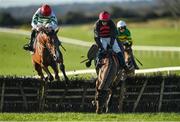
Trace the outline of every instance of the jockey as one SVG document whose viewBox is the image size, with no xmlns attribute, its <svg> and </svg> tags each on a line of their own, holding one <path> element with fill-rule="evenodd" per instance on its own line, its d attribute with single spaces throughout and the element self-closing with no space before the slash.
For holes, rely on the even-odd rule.
<svg viewBox="0 0 180 122">
<path fill-rule="evenodd" d="M 28 45 L 26 44 L 24 47 L 25 50 L 34 51 L 33 47 L 35 40 L 36 33 L 41 26 L 48 28 L 48 29 L 52 31 L 51 32 L 53 38 L 55 42 L 54 41 L 57 50 L 60 56 L 61 54 L 61 53 L 59 49 L 59 46 L 61 43 L 58 38 L 55 32 L 55 31 L 58 27 L 58 24 L 57 19 L 54 13 L 49 5 L 45 4 L 43 5 L 37 10 L 33 16 L 31 24 L 32 26 L 32 30 L 31 37 L 30 41 Z"/>
<path fill-rule="evenodd" d="M 131 51 L 132 49 L 132 41 L 131 34 L 128 28 L 127 27 L 126 23 L 125 22 L 125 21 L 120 20 L 120 22 L 119 20 L 117 24 L 118 36 L 118 40 L 126 47 L 130 47 Z M 136 63 L 134 59 L 133 54 L 130 56 L 132 56 L 132 60 L 135 67 L 135 69 L 139 69 L 139 68 Z"/>
<path fill-rule="evenodd" d="M 109 46 L 109 47 L 113 49 L 113 51 L 117 54 L 120 64 L 123 68 L 127 69 L 127 66 L 126 66 L 123 54 L 116 40 L 117 32 L 117 31 L 116 27 L 114 23 L 110 18 L 110 14 L 108 12 L 104 11 L 99 14 L 99 18 L 97 22 L 95 24 L 94 33 L 94 37 L 95 41 L 98 46 L 99 49 L 98 58 L 100 58 L 101 53 L 103 50 L 107 50 L 108 44 Z M 89 60 L 86 64 L 87 67 L 90 67 L 91 63 L 91 60 Z"/>
</svg>

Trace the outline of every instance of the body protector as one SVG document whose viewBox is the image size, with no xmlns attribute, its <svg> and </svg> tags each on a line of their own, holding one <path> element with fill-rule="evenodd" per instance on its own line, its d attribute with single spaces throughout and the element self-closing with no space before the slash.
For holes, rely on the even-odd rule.
<svg viewBox="0 0 180 122">
<path fill-rule="evenodd" d="M 100 60 L 102 59 L 100 59 L 101 57 L 101 53 L 108 48 L 106 47 L 108 46 L 113 49 L 113 50 L 116 54 L 120 54 L 120 56 L 118 56 L 119 61 L 123 63 L 119 63 L 124 65 L 122 66 L 124 67 L 126 66 L 123 56 L 124 55 L 119 53 L 123 53 L 122 52 L 116 40 L 117 32 L 116 26 L 115 25 L 113 21 L 111 20 L 107 21 L 107 24 L 105 25 L 103 25 L 101 20 L 99 20 L 95 23 L 94 32 L 94 38 L 99 48 L 99 50 L 97 54 L 97 59 Z"/>
</svg>

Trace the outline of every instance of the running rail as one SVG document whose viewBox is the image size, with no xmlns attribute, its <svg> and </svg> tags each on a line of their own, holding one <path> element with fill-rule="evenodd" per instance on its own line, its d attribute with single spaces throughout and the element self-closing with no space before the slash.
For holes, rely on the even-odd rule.
<svg viewBox="0 0 180 122">
<path fill-rule="evenodd" d="M 154 73 L 163 72 L 167 72 L 168 74 L 173 71 L 180 71 L 180 66 L 176 66 L 178 67 L 167 67 L 155 68 L 145 69 L 135 70 L 135 74 L 143 74 Z M 81 70 L 67 71 L 66 74 L 69 75 L 73 75 L 88 74 L 95 74 L 96 73 L 95 69 L 84 69 L 86 70 Z M 61 72 L 60 75 L 62 75 Z"/>
<path fill-rule="evenodd" d="M 170 73 L 172 71 L 180 71 L 180 66 L 176 66 L 178 67 L 165 67 L 157 68 L 143 69 L 139 70 L 135 70 L 135 74 L 141 74 L 154 73 L 162 72 L 166 72 Z"/>
</svg>

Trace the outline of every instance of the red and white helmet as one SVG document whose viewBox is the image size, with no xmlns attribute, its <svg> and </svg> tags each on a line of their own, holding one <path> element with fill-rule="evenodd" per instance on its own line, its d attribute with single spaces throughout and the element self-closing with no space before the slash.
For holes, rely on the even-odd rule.
<svg viewBox="0 0 180 122">
<path fill-rule="evenodd" d="M 109 21 L 110 19 L 110 14 L 106 11 L 104 11 L 100 13 L 99 16 L 99 20 L 105 21 Z"/>
<path fill-rule="evenodd" d="M 46 4 L 42 5 L 40 9 L 40 13 L 44 16 L 50 16 L 52 11 L 52 10 L 50 6 Z"/>
</svg>

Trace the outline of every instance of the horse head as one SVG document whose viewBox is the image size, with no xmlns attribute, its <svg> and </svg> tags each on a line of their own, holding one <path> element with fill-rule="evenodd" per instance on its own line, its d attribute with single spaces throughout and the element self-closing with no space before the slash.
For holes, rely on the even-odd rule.
<svg viewBox="0 0 180 122">
<path fill-rule="evenodd" d="M 45 55 L 47 56 L 48 54 L 51 58 L 52 56 L 55 61 L 56 61 L 57 58 L 56 53 L 56 49 L 53 38 L 52 37 L 52 32 L 47 28 L 43 27 L 42 26 L 39 30 L 37 37 L 37 43 L 41 44 L 42 47 L 44 51 L 40 52 L 43 53 L 47 52 L 46 53 Z"/>
<path fill-rule="evenodd" d="M 98 64 L 100 65 L 99 70 L 98 77 L 101 82 L 106 82 L 110 82 L 108 83 L 109 84 L 105 83 L 105 85 L 101 84 L 103 85 L 100 85 L 101 89 L 108 89 L 110 85 L 109 83 L 114 81 L 113 80 L 117 73 L 119 63 L 118 65 L 118 61 L 116 55 L 113 51 L 112 49 L 108 49 L 104 51 L 103 51 L 101 55 L 102 55 L 102 57 L 99 62 Z"/>
<path fill-rule="evenodd" d="M 115 54 L 112 49 L 107 48 L 109 49 L 105 50 L 104 50 L 100 52 L 100 59 L 97 63 L 99 66 L 100 69 L 103 65 L 109 66 L 110 61 L 112 61 L 112 59 Z"/>
<path fill-rule="evenodd" d="M 46 44 L 46 46 L 50 54 L 56 62 L 57 59 L 56 52 L 57 54 L 56 49 L 54 42 L 52 38 L 49 38 Z"/>
</svg>

